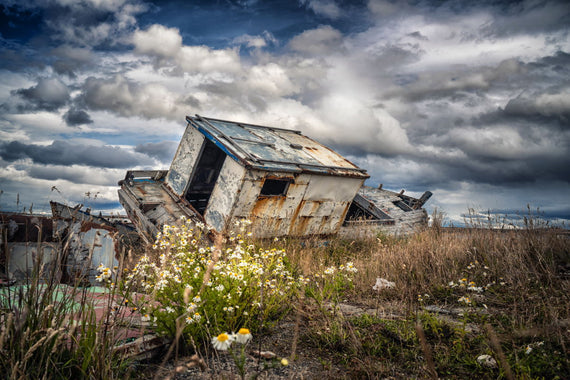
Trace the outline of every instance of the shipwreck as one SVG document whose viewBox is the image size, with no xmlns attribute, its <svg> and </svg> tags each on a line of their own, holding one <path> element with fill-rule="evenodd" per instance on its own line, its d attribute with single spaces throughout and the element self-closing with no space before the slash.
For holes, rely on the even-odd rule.
<svg viewBox="0 0 570 380">
<path fill-rule="evenodd" d="M 0 286 L 15 283 L 26 283 L 33 275 L 34 269 L 41 268 L 40 281 L 54 280 L 58 282 L 69 284 L 97 285 L 98 265 L 110 267 L 118 266 L 124 256 L 126 247 L 135 245 L 140 239 L 134 227 L 126 217 L 100 216 L 91 214 L 89 209 L 82 211 L 82 204 L 74 207 L 51 201 L 52 216 L 0 212 Z"/>
<path fill-rule="evenodd" d="M 236 220 L 247 219 L 252 222 L 252 232 L 259 237 L 331 235 L 348 228 L 364 225 L 394 233 L 407 233 L 427 225 L 427 213 L 422 207 L 432 194 L 428 190 L 419 199 L 385 189 L 363 186 L 368 177 L 366 170 L 358 167 L 336 152 L 297 131 L 196 116 L 186 116 L 187 126 L 169 170 L 129 170 L 119 184 L 119 200 L 143 239 L 151 243 L 164 224 L 176 224 L 180 217 L 203 223 L 216 232 L 225 233 Z"/>
</svg>

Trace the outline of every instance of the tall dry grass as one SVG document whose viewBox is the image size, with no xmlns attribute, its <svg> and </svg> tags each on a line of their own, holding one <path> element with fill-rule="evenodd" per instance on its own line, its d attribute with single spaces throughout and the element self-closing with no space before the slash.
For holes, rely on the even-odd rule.
<svg viewBox="0 0 570 380">
<path fill-rule="evenodd" d="M 333 238 L 327 241 L 317 240 L 290 240 L 286 242 L 289 260 L 304 274 L 313 273 L 322 265 L 337 264 L 352 260 L 359 273 L 354 282 L 353 301 L 374 306 L 378 301 L 378 294 L 371 289 L 379 276 L 395 283 L 394 289 L 383 292 L 382 299 L 399 302 L 409 310 L 417 307 L 418 294 L 428 294 L 445 302 L 455 301 L 445 298 L 448 282 L 461 279 L 468 274 L 467 267 L 474 262 L 485 269 L 487 282 L 506 283 L 499 292 L 487 292 L 485 305 L 499 307 L 511 313 L 513 326 L 522 327 L 544 326 L 566 320 L 570 317 L 568 269 L 570 264 L 570 235 L 561 230 L 528 228 L 517 230 L 496 230 L 481 226 L 459 229 L 448 229 L 436 226 L 407 237 L 396 237 L 380 234 L 370 237 L 371 233 L 362 233 L 358 239 Z"/>
</svg>

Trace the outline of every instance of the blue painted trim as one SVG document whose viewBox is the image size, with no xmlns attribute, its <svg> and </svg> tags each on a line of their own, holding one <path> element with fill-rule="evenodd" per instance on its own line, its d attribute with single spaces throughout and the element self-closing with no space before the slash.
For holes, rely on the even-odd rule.
<svg viewBox="0 0 570 380">
<path fill-rule="evenodd" d="M 165 182 L 162 180 L 156 181 L 156 180 L 148 178 L 135 178 L 134 177 L 133 182 L 143 182 L 152 183 Z"/>
<path fill-rule="evenodd" d="M 215 138 L 208 130 L 201 126 L 198 126 L 198 131 L 200 132 L 213 143 L 230 157 L 236 161 L 241 163 L 245 160 L 239 158 L 232 152 L 222 143 Z"/>
</svg>

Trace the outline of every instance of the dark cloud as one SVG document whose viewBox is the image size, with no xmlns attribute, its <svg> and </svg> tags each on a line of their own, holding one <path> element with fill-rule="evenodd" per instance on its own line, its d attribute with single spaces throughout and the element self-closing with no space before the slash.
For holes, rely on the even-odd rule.
<svg viewBox="0 0 570 380">
<path fill-rule="evenodd" d="M 2 39 L 2 35 L 0 33 L 0 68 L 11 71 L 34 70 L 42 70 L 46 65 L 43 59 L 37 56 L 24 47 L 22 46 L 11 43 L 7 43 Z"/>
<path fill-rule="evenodd" d="M 61 75 L 66 75 L 72 78 L 76 78 L 76 72 L 82 68 L 90 65 L 94 58 L 93 54 L 90 49 L 82 48 L 76 48 L 69 46 L 61 46 L 52 50 L 52 54 L 56 59 L 52 66 L 55 72 Z"/>
<path fill-rule="evenodd" d="M 408 36 L 415 38 L 419 40 L 426 41 L 430 40 L 420 32 L 418 31 L 414 31 L 416 32 L 409 33 Z"/>
<path fill-rule="evenodd" d="M 74 126 L 88 124 L 94 123 L 90 116 L 86 111 L 80 109 L 74 108 L 70 108 L 63 116 L 64 120 L 68 126 Z"/>
<path fill-rule="evenodd" d="M 116 75 L 110 78 L 100 78 L 88 77 L 82 87 L 82 93 L 76 101 L 90 110 L 108 111 L 121 116 L 129 117 L 136 116 L 149 119 L 156 118 L 166 118 L 178 120 L 183 117 L 188 104 L 196 103 L 194 97 L 176 94 L 171 92 L 163 85 L 154 83 L 140 84 L 120 75 Z"/>
<path fill-rule="evenodd" d="M 65 180 L 77 184 L 89 184 L 103 186 L 116 186 L 117 183 L 124 175 L 121 170 L 120 174 L 118 170 L 98 169 L 87 167 L 76 167 L 45 165 L 34 165 L 27 169 L 28 175 L 33 178 L 50 181 Z"/>
<path fill-rule="evenodd" d="M 150 143 L 140 144 L 135 147 L 135 152 L 141 153 L 159 159 L 161 162 L 169 164 L 172 160 L 176 151 L 179 142 L 171 141 L 163 141 L 156 143 Z"/>
<path fill-rule="evenodd" d="M 26 101 L 27 105 L 24 107 L 32 110 L 39 110 L 54 111 L 60 108 L 66 104 L 70 98 L 70 94 L 68 88 L 63 82 L 56 78 L 41 78 L 36 86 L 31 87 L 27 89 L 21 89 L 13 91 L 12 93 L 19 96 Z"/>
<path fill-rule="evenodd" d="M 49 31 L 52 41 L 79 46 L 99 47 L 104 49 L 111 48 L 123 42 L 124 35 L 133 30 L 136 24 L 135 16 L 149 9 L 143 1 L 136 0 L 114 1 L 89 1 L 73 2 L 56 0 L 48 2 L 29 2 L 28 7 L 34 9 L 41 8 L 44 13 L 43 27 Z"/>
<path fill-rule="evenodd" d="M 55 141 L 50 145 L 45 146 L 32 144 L 25 144 L 15 141 L 8 143 L 4 143 L 0 145 L 0 157 L 6 161 L 11 162 L 21 159 L 30 158 L 33 162 L 41 164 L 68 165 L 74 164 L 108 168 L 130 168 L 135 166 L 150 165 L 154 162 L 148 156 L 136 153 L 132 153 L 118 147 L 106 146 L 96 146 L 77 144 L 64 141 Z"/>
<path fill-rule="evenodd" d="M 516 98 L 509 100 L 504 110 L 507 115 L 522 117 L 536 117 L 546 119 L 550 119 L 559 120 L 564 125 L 570 128 L 570 86 L 567 88 L 551 88 L 544 92 L 538 92 L 530 94 L 524 94 Z"/>
<path fill-rule="evenodd" d="M 492 6 L 488 8 L 491 12 L 498 8 L 500 12 L 495 12 L 496 16 L 493 21 L 482 28 L 481 33 L 486 36 L 505 36 L 524 33 L 525 34 L 532 34 L 544 32 L 554 31 L 566 28 L 570 23 L 570 8 L 567 1 L 542 1 L 538 2 L 531 0 L 526 1 L 500 2 L 491 2 Z M 567 37 L 560 36 L 562 41 Z"/>
</svg>

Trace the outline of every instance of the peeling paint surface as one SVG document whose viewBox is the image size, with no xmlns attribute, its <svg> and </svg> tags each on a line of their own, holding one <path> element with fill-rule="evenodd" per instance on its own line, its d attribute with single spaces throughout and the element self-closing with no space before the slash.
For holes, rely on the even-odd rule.
<svg viewBox="0 0 570 380">
<path fill-rule="evenodd" d="M 206 223 L 218 231 L 222 231 L 225 227 L 225 223 L 231 216 L 237 198 L 240 193 L 246 169 L 233 160 L 225 160 L 225 161 L 213 191 L 204 216 Z"/>
<path fill-rule="evenodd" d="M 153 243 L 162 225 L 167 224 L 173 225 L 177 223 L 182 216 L 199 221 L 201 218 L 185 201 L 176 194 L 161 180 L 151 179 L 156 177 L 147 173 L 141 177 L 137 177 L 137 171 L 128 171 L 126 177 L 132 180 L 126 180 L 121 182 L 121 187 L 118 191 L 119 199 L 130 219 L 136 227 L 141 237 L 148 243 Z"/>
<path fill-rule="evenodd" d="M 193 128 L 187 128 L 180 143 L 167 176 L 166 181 L 175 193 L 182 196 L 191 178 L 193 171 L 187 169 L 193 168 L 199 157 L 205 137 Z"/>
</svg>

